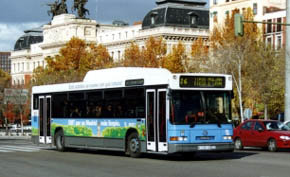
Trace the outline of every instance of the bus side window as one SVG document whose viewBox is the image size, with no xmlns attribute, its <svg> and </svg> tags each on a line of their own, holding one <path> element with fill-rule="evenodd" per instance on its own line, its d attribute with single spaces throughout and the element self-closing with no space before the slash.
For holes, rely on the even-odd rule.
<svg viewBox="0 0 290 177">
<path fill-rule="evenodd" d="M 84 92 L 72 92 L 74 93 L 69 93 L 69 117 L 76 118 L 83 118 L 85 117 L 86 109 L 86 103 L 85 96 Z"/>
<path fill-rule="evenodd" d="M 52 116 L 58 118 L 64 118 L 69 116 L 68 111 L 68 106 L 67 95 L 66 93 L 64 94 L 56 94 L 52 95 L 52 108 L 53 106 Z"/>
<path fill-rule="evenodd" d="M 86 114 L 83 116 L 90 118 L 100 118 L 102 117 L 103 107 L 103 91 L 94 91 L 90 92 L 87 92 L 86 95 L 87 100 L 86 107 Z"/>
<path fill-rule="evenodd" d="M 145 98 L 144 89 L 142 88 L 131 88 L 125 90 L 125 105 L 127 106 L 126 113 L 129 118 L 144 118 L 145 116 Z"/>
</svg>

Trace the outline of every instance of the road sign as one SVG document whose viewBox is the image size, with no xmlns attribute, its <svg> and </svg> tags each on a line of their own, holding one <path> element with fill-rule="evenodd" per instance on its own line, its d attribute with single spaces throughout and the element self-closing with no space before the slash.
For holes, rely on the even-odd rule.
<svg viewBox="0 0 290 177">
<path fill-rule="evenodd" d="M 247 107 L 244 111 L 244 116 L 246 119 L 250 119 L 252 116 L 252 110 L 248 108 Z"/>
</svg>

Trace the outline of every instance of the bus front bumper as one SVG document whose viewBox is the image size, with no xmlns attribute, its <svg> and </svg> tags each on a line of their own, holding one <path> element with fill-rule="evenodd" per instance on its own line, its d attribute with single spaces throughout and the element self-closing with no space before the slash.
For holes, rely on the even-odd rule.
<svg viewBox="0 0 290 177">
<path fill-rule="evenodd" d="M 219 152 L 230 152 L 234 151 L 234 143 L 209 143 L 205 144 L 169 144 L 169 149 L 168 153 L 172 153 L 187 152 L 195 152 L 202 151 Z"/>
</svg>

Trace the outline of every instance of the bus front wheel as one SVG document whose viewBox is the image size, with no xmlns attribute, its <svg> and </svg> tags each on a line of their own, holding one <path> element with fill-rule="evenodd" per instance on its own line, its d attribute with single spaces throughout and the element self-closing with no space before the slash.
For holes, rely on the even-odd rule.
<svg viewBox="0 0 290 177">
<path fill-rule="evenodd" d="M 138 137 L 138 134 L 136 133 L 131 133 L 128 138 L 127 145 L 128 152 L 131 157 L 137 158 L 141 156 L 141 146 L 140 141 Z"/>
<path fill-rule="evenodd" d="M 59 130 L 55 135 L 55 139 L 56 149 L 59 151 L 64 152 L 65 150 L 64 140 L 65 140 L 63 131 L 61 130 Z"/>
</svg>

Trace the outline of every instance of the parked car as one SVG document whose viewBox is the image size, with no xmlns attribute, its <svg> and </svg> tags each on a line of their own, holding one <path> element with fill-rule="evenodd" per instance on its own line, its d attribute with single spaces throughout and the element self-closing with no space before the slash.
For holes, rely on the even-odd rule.
<svg viewBox="0 0 290 177">
<path fill-rule="evenodd" d="M 12 132 L 16 132 L 21 130 L 21 127 L 16 124 L 12 124 L 10 130 Z"/>
<path fill-rule="evenodd" d="M 290 121 L 285 121 L 284 124 L 285 125 L 289 127 L 290 129 Z"/>
<path fill-rule="evenodd" d="M 247 120 L 240 125 L 236 128 L 234 129 L 234 133 L 233 138 L 235 145 L 235 149 L 241 150 L 244 147 L 259 147 L 266 148 L 270 151 L 273 152 L 283 148 L 290 148 L 290 128 L 286 126 L 281 122 L 280 121 L 268 120 Z"/>
</svg>

